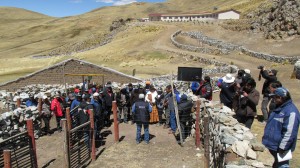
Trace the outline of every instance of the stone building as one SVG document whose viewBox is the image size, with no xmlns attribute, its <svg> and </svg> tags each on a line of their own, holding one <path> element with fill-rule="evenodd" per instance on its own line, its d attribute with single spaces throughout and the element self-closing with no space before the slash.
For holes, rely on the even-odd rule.
<svg viewBox="0 0 300 168">
<path fill-rule="evenodd" d="M 103 74 L 105 77 L 99 76 L 93 76 L 91 82 L 95 82 L 100 84 L 105 83 L 108 81 L 112 81 L 122 83 L 137 82 L 141 81 L 141 79 L 119 72 L 115 70 L 90 63 L 82 60 L 73 59 L 69 59 L 64 61 L 36 72 L 6 83 L 0 84 L 0 90 L 14 91 L 21 87 L 32 84 L 64 84 L 66 83 L 71 84 L 75 84 L 82 83 L 83 80 L 81 76 L 66 76 L 63 74 Z"/>
</svg>

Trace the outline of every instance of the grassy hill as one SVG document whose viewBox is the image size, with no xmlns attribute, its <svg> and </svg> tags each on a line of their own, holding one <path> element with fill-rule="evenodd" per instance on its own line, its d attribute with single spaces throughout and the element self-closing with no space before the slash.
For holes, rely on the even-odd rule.
<svg viewBox="0 0 300 168">
<path fill-rule="evenodd" d="M 93 48 L 106 39 L 107 35 L 111 33 L 109 30 L 113 21 L 122 19 L 147 17 L 149 13 L 195 12 L 219 10 L 223 10 L 233 8 L 243 12 L 256 7 L 266 0 L 255 0 L 251 1 L 247 0 L 187 0 L 183 1 L 179 0 L 170 0 L 164 3 L 133 3 L 128 5 L 120 6 L 104 7 L 88 12 L 84 14 L 70 17 L 58 18 L 46 16 L 38 13 L 22 9 L 3 7 L 0 8 L 0 58 L 2 62 L 7 62 L 0 69 L 1 82 L 12 79 L 18 76 L 28 73 L 70 57 L 74 56 L 73 50 L 80 51 L 84 51 L 74 55 L 84 59 L 97 60 L 96 63 L 110 65 L 99 61 L 111 57 L 104 54 L 109 46 L 101 47 L 91 51 L 85 51 L 90 48 Z M 131 53 L 138 52 L 142 60 L 149 55 L 143 48 L 139 47 L 142 42 L 144 46 L 149 46 L 149 42 L 157 38 L 158 33 L 168 26 L 158 26 L 158 30 L 154 33 L 148 36 L 139 37 L 131 40 L 137 40 L 141 42 L 137 46 L 126 46 L 126 53 Z M 116 46 L 107 53 L 118 55 L 119 51 L 113 51 L 116 49 L 124 48 L 124 41 L 113 40 L 111 45 Z M 66 54 L 58 58 L 33 59 L 32 56 L 50 55 L 61 54 Z M 135 27 L 133 30 L 127 31 L 123 38 L 136 37 Z M 116 66 L 112 67 L 121 70 L 127 68 L 119 68 Z M 132 42 L 127 39 L 125 43 Z"/>
</svg>

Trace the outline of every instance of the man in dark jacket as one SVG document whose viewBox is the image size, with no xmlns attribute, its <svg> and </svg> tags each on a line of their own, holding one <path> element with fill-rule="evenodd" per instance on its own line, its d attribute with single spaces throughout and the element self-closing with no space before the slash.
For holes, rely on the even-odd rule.
<svg viewBox="0 0 300 168">
<path fill-rule="evenodd" d="M 139 144 L 141 140 L 141 131 L 142 125 L 144 128 L 144 139 L 147 145 L 148 144 L 149 144 L 150 137 L 149 136 L 149 126 L 150 114 L 148 113 L 152 112 L 152 108 L 149 103 L 144 101 L 145 95 L 143 94 L 139 94 L 139 100 L 134 103 L 132 107 L 132 114 L 133 112 L 135 122 L 137 126 L 136 141 L 137 144 Z"/>
<path fill-rule="evenodd" d="M 187 99 L 187 95 L 183 94 L 180 99 L 180 103 L 178 105 L 178 111 L 180 120 L 180 124 L 182 137 L 183 140 L 189 135 L 191 127 L 187 125 L 187 121 L 188 122 L 192 120 L 191 113 L 191 111 L 193 106 L 193 102 L 192 101 Z"/>
<path fill-rule="evenodd" d="M 110 116 L 112 113 L 112 101 L 116 100 L 115 99 L 114 92 L 113 94 L 112 87 L 110 86 L 108 86 L 103 93 L 103 97 L 104 103 L 103 103 L 104 105 L 105 117 L 104 121 L 106 126 L 110 126 L 111 123 Z"/>
<path fill-rule="evenodd" d="M 210 78 L 209 76 L 205 76 L 204 79 L 203 84 L 200 85 L 197 91 L 198 94 L 199 92 L 200 97 L 204 98 L 211 101 L 212 99 L 212 87 L 210 82 Z"/>
<path fill-rule="evenodd" d="M 127 118 L 128 112 L 128 104 L 130 104 L 130 99 L 129 94 L 126 89 L 127 88 L 124 88 L 119 91 L 121 92 L 118 92 L 116 96 L 116 100 L 118 108 L 118 120 L 121 124 L 122 120 L 121 118 L 122 116 L 122 112 L 123 114 L 123 119 L 124 123 L 127 123 L 128 122 Z"/>
<path fill-rule="evenodd" d="M 173 103 L 177 103 L 177 105 L 180 101 L 180 97 L 179 96 L 180 94 L 176 89 L 175 85 L 173 85 L 174 93 L 175 94 L 174 97 L 172 91 L 172 87 L 173 86 L 169 85 L 166 88 L 166 93 L 165 100 L 166 114 L 169 109 L 170 118 L 169 121 L 170 121 L 170 125 L 171 129 L 168 133 L 171 134 L 175 134 L 175 133 L 177 129 L 176 119 L 175 110 L 175 104 Z M 175 102 L 173 101 L 173 97 L 175 98 Z"/>
<path fill-rule="evenodd" d="M 245 124 L 246 127 L 250 129 L 251 129 L 252 124 L 257 113 L 257 109 L 256 106 L 258 105 L 259 99 L 259 92 L 255 89 L 256 85 L 255 79 L 251 78 L 245 83 L 244 89 L 243 87 L 243 92 L 239 94 L 237 98 L 239 99 L 238 101 L 239 103 L 236 110 L 235 108 L 235 111 L 237 116 L 237 120 L 241 123 Z"/>
<path fill-rule="evenodd" d="M 299 130 L 300 116 L 299 111 L 292 101 L 289 91 L 286 88 L 280 87 L 275 90 L 274 95 L 274 100 L 276 105 L 276 109 L 271 113 L 265 128 L 263 137 L 262 142 L 274 157 L 275 161 L 273 164 L 273 167 L 280 168 L 284 168 L 289 167 L 289 160 L 278 162 L 277 155 L 278 153 L 280 157 L 284 157 L 288 151 L 294 152 L 296 146 L 298 131 Z"/>
<path fill-rule="evenodd" d="M 262 67 L 260 72 L 261 76 L 265 79 L 262 90 L 263 98 L 261 105 L 261 110 L 263 114 L 264 120 L 263 124 L 264 123 L 266 123 L 268 119 L 269 114 L 268 107 L 269 102 L 271 99 L 269 95 L 270 94 L 269 85 L 274 82 L 277 81 L 277 76 L 276 78 L 277 71 L 273 69 L 274 70 L 266 70 L 264 69 L 266 68 Z"/>
<path fill-rule="evenodd" d="M 235 77 L 234 77 L 230 74 L 225 74 L 227 75 L 222 78 L 222 83 L 219 83 L 218 86 L 221 90 L 220 95 L 220 99 L 221 103 L 222 103 L 226 106 L 230 108 L 233 108 L 233 99 L 235 92 L 235 85 L 234 80 L 235 82 Z"/>
</svg>

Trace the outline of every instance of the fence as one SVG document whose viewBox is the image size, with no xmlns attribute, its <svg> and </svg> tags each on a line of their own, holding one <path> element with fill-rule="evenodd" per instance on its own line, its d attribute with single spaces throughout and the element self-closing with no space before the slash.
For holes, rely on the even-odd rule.
<svg viewBox="0 0 300 168">
<path fill-rule="evenodd" d="M 76 167 L 82 167 L 86 166 L 92 159 L 93 161 L 96 159 L 95 138 L 94 121 L 94 117 L 93 110 L 90 110 L 89 117 L 90 117 L 88 122 L 82 124 L 77 126 L 74 128 L 72 128 L 72 122 L 69 108 L 67 108 L 66 113 L 66 119 L 62 119 L 64 144 L 65 162 L 65 167 L 71 168 Z"/>
<path fill-rule="evenodd" d="M 27 120 L 27 131 L 13 136 L 1 142 L 0 143 L 0 167 L 9 168 L 14 167 L 18 168 L 25 167 L 31 167 L 36 168 L 38 167 L 37 160 L 35 141 L 34 134 L 33 121 L 31 120 Z"/>
</svg>

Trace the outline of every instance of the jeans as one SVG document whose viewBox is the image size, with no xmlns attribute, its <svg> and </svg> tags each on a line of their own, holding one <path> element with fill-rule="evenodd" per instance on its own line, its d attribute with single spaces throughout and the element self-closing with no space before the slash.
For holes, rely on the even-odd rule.
<svg viewBox="0 0 300 168">
<path fill-rule="evenodd" d="M 163 109 L 158 109 L 159 121 L 160 124 L 163 124 L 162 116 L 163 112 Z"/>
<path fill-rule="evenodd" d="M 170 125 L 172 132 L 174 132 L 175 133 L 177 128 L 176 123 L 176 117 L 174 109 L 173 111 L 170 111 Z"/>
<path fill-rule="evenodd" d="M 144 139 L 148 144 L 149 140 L 149 124 L 136 124 L 137 126 L 136 141 L 137 142 L 139 143 L 141 140 L 141 131 L 143 125 L 144 128 Z"/>
<path fill-rule="evenodd" d="M 181 132 L 182 137 L 183 141 L 187 138 L 190 133 L 191 130 L 189 129 L 192 127 L 186 124 L 188 122 L 180 122 Z"/>
<path fill-rule="evenodd" d="M 61 123 L 60 122 L 63 117 L 64 116 L 58 117 L 60 116 L 56 116 L 57 129 L 60 131 L 62 130 Z"/>
<path fill-rule="evenodd" d="M 125 106 L 123 107 L 118 107 L 118 121 L 121 122 L 122 114 L 123 112 L 123 118 L 124 122 L 127 122 L 128 109 L 129 108 Z"/>
<path fill-rule="evenodd" d="M 50 133 L 50 123 L 51 115 L 44 115 L 42 118 L 44 122 L 45 127 L 44 128 L 45 133 Z"/>
<path fill-rule="evenodd" d="M 168 108 L 166 108 L 165 111 L 166 125 L 168 125 L 169 127 L 170 123 L 170 109 Z"/>
<path fill-rule="evenodd" d="M 275 168 L 289 168 L 289 160 L 281 162 L 278 162 L 277 157 L 277 152 L 275 151 L 269 150 L 270 154 L 271 153 L 275 160 L 272 167 Z"/>
<path fill-rule="evenodd" d="M 268 104 L 271 98 L 269 97 L 263 97 L 263 99 L 261 105 L 261 110 L 263 114 L 264 120 L 266 122 L 267 122 L 269 114 L 268 113 Z"/>
</svg>

